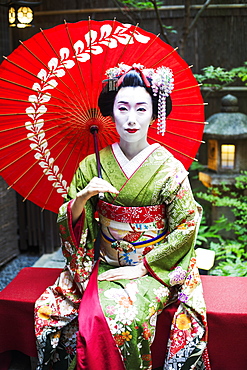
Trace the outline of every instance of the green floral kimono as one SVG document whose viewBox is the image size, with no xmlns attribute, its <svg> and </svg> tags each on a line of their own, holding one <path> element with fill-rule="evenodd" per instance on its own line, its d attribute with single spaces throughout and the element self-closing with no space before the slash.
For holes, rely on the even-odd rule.
<svg viewBox="0 0 247 370">
<path fill-rule="evenodd" d="M 115 251 L 117 258 L 107 256 L 108 251 L 104 251 L 104 238 L 102 238 L 102 258 L 99 269 L 99 273 L 119 265 L 132 265 L 143 261 L 149 273 L 143 277 L 131 280 L 122 280 L 114 282 L 98 281 L 100 303 L 113 337 L 120 351 L 124 365 L 127 370 L 152 369 L 150 346 L 154 340 L 157 317 L 167 305 L 178 299 L 180 303 L 173 320 L 164 369 L 203 369 L 208 368 L 204 358 L 207 332 L 206 312 L 201 283 L 196 264 L 194 249 L 194 244 L 200 220 L 200 208 L 193 198 L 186 171 L 180 162 L 175 159 L 166 149 L 156 144 L 151 145 L 136 156 L 132 161 L 128 161 L 116 143 L 100 151 L 103 178 L 119 190 L 119 195 L 105 193 L 104 202 L 111 205 L 128 207 L 144 207 L 164 205 L 166 210 L 165 217 L 149 221 L 145 224 L 150 235 L 145 234 L 138 223 L 129 225 L 129 231 L 116 231 L 115 225 L 110 225 L 104 215 L 100 214 L 100 221 L 105 220 L 101 230 L 117 240 L 122 236 L 131 244 L 132 240 L 144 242 L 144 246 L 136 252 L 135 248 L 130 253 Z M 75 198 L 77 192 L 84 188 L 97 173 L 94 154 L 82 161 L 74 177 L 69 190 L 67 202 L 61 206 L 58 220 L 63 252 L 68 262 L 56 283 L 45 291 L 36 303 L 35 314 L 37 345 L 40 363 L 37 369 L 67 369 L 76 351 L 76 332 L 78 328 L 77 320 L 79 304 L 92 270 L 94 261 L 94 243 L 99 231 L 99 222 L 95 219 L 98 199 L 94 197 L 87 202 L 84 213 L 73 229 L 71 218 L 71 199 Z M 165 235 L 156 243 L 145 246 L 145 242 L 156 235 L 160 236 L 165 228 Z"/>
</svg>

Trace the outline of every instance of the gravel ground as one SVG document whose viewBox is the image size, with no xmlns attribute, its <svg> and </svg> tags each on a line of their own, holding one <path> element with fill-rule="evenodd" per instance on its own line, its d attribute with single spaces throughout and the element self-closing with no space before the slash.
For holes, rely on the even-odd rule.
<svg viewBox="0 0 247 370">
<path fill-rule="evenodd" d="M 39 255 L 28 254 L 24 253 L 26 254 L 21 254 L 5 265 L 1 267 L 0 268 L 0 291 L 4 289 L 15 277 L 22 268 L 26 267 L 30 267 L 39 259 Z"/>
</svg>

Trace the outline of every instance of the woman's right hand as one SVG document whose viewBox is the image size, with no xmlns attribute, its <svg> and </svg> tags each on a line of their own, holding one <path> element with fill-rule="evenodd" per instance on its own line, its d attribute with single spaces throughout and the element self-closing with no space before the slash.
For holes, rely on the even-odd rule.
<svg viewBox="0 0 247 370">
<path fill-rule="evenodd" d="M 73 202 L 71 209 L 72 213 L 72 220 L 74 225 L 79 218 L 83 211 L 84 207 L 86 203 L 91 197 L 100 193 L 109 192 L 114 194 L 118 194 L 120 192 L 108 182 L 107 181 L 97 177 L 94 177 L 87 185 L 86 187 L 79 192 L 78 192 L 76 197 Z"/>
</svg>

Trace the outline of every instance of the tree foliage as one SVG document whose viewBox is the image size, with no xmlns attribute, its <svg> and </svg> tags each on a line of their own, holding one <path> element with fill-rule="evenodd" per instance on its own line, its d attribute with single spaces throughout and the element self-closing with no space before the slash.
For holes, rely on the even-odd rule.
<svg viewBox="0 0 247 370">
<path fill-rule="evenodd" d="M 167 5 L 167 2 L 160 0 L 141 1 L 135 0 L 112 0 L 121 8 L 122 4 L 127 11 L 123 13 L 130 19 L 130 9 L 137 9 L 141 11 L 147 9 L 154 10 L 156 17 L 160 30 L 160 34 L 163 39 L 169 44 L 175 47 L 178 45 L 173 45 L 169 34 L 178 34 L 177 30 L 171 25 L 166 25 L 163 21 L 161 13 L 163 6 Z M 183 58 L 184 56 L 184 52 L 186 47 L 187 39 L 189 35 L 197 23 L 200 17 L 205 10 L 211 2 L 211 0 L 205 0 L 201 7 L 192 18 L 191 11 L 192 0 L 184 0 L 184 22 L 182 30 L 182 33 L 178 35 L 178 41 L 180 41 L 180 53 Z"/>
<path fill-rule="evenodd" d="M 197 245 L 204 243 L 212 250 L 216 253 L 216 266 L 211 270 L 210 274 L 215 275 L 238 276 L 247 276 L 247 192 L 247 171 L 244 171 L 241 175 L 236 178 L 236 182 L 234 188 L 231 188 L 222 183 L 221 187 L 214 188 L 210 188 L 205 192 L 198 192 L 194 195 L 199 199 L 203 200 L 216 207 L 229 207 L 234 215 L 235 220 L 231 221 L 225 216 L 223 215 L 210 226 L 207 225 L 206 218 L 204 218 L 199 230 Z M 231 239 L 224 236 L 225 233 L 221 231 L 231 231 L 232 235 Z"/>
<path fill-rule="evenodd" d="M 202 74 L 195 74 L 197 81 L 205 86 L 210 88 L 210 92 L 214 92 L 222 89 L 227 86 L 237 84 L 243 84 L 247 86 L 247 62 L 245 62 L 243 66 L 237 67 L 232 69 L 228 71 L 221 67 L 208 66 L 202 69 Z"/>
</svg>

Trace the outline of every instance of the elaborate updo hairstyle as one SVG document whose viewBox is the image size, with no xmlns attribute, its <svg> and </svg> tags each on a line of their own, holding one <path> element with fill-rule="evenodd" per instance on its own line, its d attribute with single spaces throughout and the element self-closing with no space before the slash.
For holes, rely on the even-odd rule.
<svg viewBox="0 0 247 370">
<path fill-rule="evenodd" d="M 146 86 L 139 73 L 135 70 L 130 70 L 124 77 L 122 82 L 116 89 L 116 83 L 113 82 L 113 80 L 107 80 L 106 83 L 101 92 L 98 99 L 98 104 L 101 113 L 104 117 L 109 116 L 113 116 L 113 107 L 116 95 L 119 90 L 123 87 L 144 87 L 146 91 L 150 94 L 152 100 L 153 112 L 153 119 L 156 119 L 158 116 L 158 95 L 154 96 L 152 88 Z M 172 109 L 172 103 L 169 95 L 166 100 L 166 116 L 168 116 Z M 151 79 L 147 78 L 150 83 L 151 86 Z"/>
</svg>

